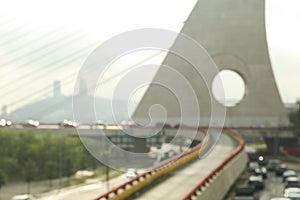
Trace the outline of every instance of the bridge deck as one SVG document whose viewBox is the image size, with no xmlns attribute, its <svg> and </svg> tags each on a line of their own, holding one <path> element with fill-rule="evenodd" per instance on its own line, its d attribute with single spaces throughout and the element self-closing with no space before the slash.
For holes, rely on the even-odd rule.
<svg viewBox="0 0 300 200">
<path fill-rule="evenodd" d="M 170 177 L 144 193 L 136 199 L 150 200 L 155 199 L 178 199 L 188 192 L 200 179 L 204 177 L 223 160 L 235 149 L 235 145 L 233 140 L 227 135 L 223 134 L 217 144 L 209 155 L 203 159 L 197 161 L 182 169 L 177 171 Z"/>
</svg>

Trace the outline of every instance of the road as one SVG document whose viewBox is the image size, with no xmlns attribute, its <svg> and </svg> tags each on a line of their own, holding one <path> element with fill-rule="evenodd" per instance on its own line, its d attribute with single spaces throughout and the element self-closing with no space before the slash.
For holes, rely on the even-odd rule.
<svg viewBox="0 0 300 200">
<path fill-rule="evenodd" d="M 170 177 L 164 181 L 156 185 L 156 186 L 142 194 L 137 199 L 143 200 L 162 199 L 178 199 L 188 192 L 199 180 L 205 176 L 222 161 L 234 150 L 236 146 L 231 138 L 227 135 L 223 134 L 218 142 L 212 151 L 206 157 L 195 162 L 184 168 L 177 171 Z"/>
<path fill-rule="evenodd" d="M 53 191 L 49 193 L 45 194 L 42 195 L 44 196 L 37 199 L 39 200 L 74 200 L 93 199 L 102 194 L 106 192 L 107 192 L 107 186 L 106 182 L 101 182 L 100 180 L 96 179 L 88 184 L 81 186 L 76 186 L 59 190 Z M 109 181 L 109 187 L 111 188 L 117 186 L 126 181 L 125 175 L 121 175 L 115 178 L 114 178 Z"/>
<path fill-rule="evenodd" d="M 265 181 L 265 186 L 266 188 L 260 192 L 259 193 L 259 199 L 262 200 L 270 200 L 270 198 L 275 197 L 283 197 L 283 193 L 284 187 L 282 182 L 282 178 L 280 175 L 279 177 L 277 176 L 272 172 L 270 173 L 269 171 L 268 176 L 268 177 Z M 300 175 L 298 172 L 298 176 Z"/>
</svg>

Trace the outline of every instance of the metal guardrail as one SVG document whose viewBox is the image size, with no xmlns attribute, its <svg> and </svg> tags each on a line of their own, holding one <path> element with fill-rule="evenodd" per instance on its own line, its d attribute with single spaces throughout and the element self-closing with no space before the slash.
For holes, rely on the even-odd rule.
<svg viewBox="0 0 300 200">
<path fill-rule="evenodd" d="M 225 130 L 225 132 L 237 141 L 239 142 L 239 144 L 238 148 L 234 151 L 224 160 L 205 177 L 198 182 L 186 195 L 181 198 L 181 200 L 191 200 L 195 197 L 197 197 L 206 185 L 210 183 L 213 178 L 233 159 L 243 151 L 245 144 L 242 138 L 239 136 L 234 132 L 230 130 Z"/>
</svg>

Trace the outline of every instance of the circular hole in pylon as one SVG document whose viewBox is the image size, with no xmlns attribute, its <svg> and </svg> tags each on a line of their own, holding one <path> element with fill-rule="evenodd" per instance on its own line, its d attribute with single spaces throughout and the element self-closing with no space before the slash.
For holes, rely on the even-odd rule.
<svg viewBox="0 0 300 200">
<path fill-rule="evenodd" d="M 245 95 L 245 83 L 243 79 L 240 74 L 235 71 L 231 70 L 221 70 L 216 76 L 213 81 L 212 88 L 213 93 L 214 97 L 218 102 L 227 107 L 233 107 L 240 103 L 244 97 Z M 219 80 L 223 86 L 223 87 L 224 88 L 220 87 L 220 84 Z"/>
</svg>

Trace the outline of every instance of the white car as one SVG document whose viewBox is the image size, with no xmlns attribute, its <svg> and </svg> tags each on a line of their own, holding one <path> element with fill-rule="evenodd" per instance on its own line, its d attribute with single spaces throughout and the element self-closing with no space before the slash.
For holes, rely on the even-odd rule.
<svg viewBox="0 0 300 200">
<path fill-rule="evenodd" d="M 288 188 L 284 190 L 284 197 L 292 199 L 298 199 L 296 200 L 300 199 L 300 188 Z"/>
<path fill-rule="evenodd" d="M 137 176 L 138 175 L 137 170 L 133 168 L 129 168 L 126 173 L 126 177 L 127 179 L 131 179 Z"/>
<path fill-rule="evenodd" d="M 16 195 L 11 198 L 11 200 L 36 200 L 36 198 L 30 194 L 23 194 L 21 195 Z"/>
<path fill-rule="evenodd" d="M 24 123 L 24 126 L 29 127 L 38 127 L 39 125 L 39 121 L 34 120 L 30 119 L 29 119 L 25 125 Z"/>
<path fill-rule="evenodd" d="M 283 182 L 285 182 L 287 178 L 292 177 L 296 177 L 297 175 L 296 171 L 292 170 L 288 170 L 284 172 L 282 176 L 283 178 Z"/>
</svg>

